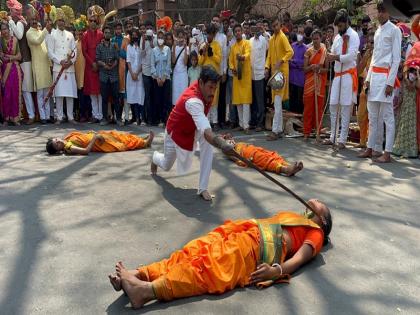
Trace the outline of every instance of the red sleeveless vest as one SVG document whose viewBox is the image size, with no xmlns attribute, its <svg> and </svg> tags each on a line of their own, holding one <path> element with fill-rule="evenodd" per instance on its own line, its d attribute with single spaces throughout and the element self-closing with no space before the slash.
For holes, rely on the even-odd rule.
<svg viewBox="0 0 420 315">
<path fill-rule="evenodd" d="M 211 102 L 206 104 L 199 88 L 198 80 L 189 87 L 182 94 L 177 101 L 169 116 L 166 127 L 168 133 L 176 144 L 183 149 L 190 151 L 193 150 L 196 126 L 191 115 L 187 111 L 185 107 L 186 101 L 192 98 L 198 98 L 204 103 L 204 114 L 207 116 L 211 106 Z"/>
</svg>

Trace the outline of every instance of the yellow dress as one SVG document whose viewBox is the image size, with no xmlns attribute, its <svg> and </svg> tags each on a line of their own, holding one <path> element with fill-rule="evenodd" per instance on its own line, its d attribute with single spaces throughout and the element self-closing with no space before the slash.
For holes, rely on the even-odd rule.
<svg viewBox="0 0 420 315">
<path fill-rule="evenodd" d="M 265 67 L 271 70 L 272 75 L 276 71 L 275 66 L 278 61 L 283 61 L 283 64 L 281 65 L 279 70 L 284 74 L 285 83 L 283 88 L 280 90 L 272 90 L 272 102 L 274 102 L 274 97 L 279 94 L 282 98 L 282 102 L 289 99 L 289 60 L 293 57 L 294 53 L 292 48 L 287 38 L 284 33 L 280 30 L 279 34 L 274 34 L 270 39 L 268 53 Z"/>
<path fill-rule="evenodd" d="M 233 76 L 232 100 L 233 105 L 252 104 L 252 84 L 251 63 L 250 56 L 251 50 L 250 41 L 243 39 L 240 41 L 235 42 L 231 48 L 229 56 L 229 68 L 235 70 L 237 69 L 237 54 L 244 55 L 245 57 L 242 68 L 242 77 L 239 81 L 237 75 Z"/>
<path fill-rule="evenodd" d="M 198 63 L 200 66 L 209 65 L 213 66 L 218 73 L 220 74 L 221 63 L 222 61 L 222 50 L 220 45 L 217 41 L 213 40 L 209 45 L 212 49 L 214 55 L 210 57 L 206 55 L 199 55 Z M 219 93 L 219 83 L 217 89 L 215 92 L 214 98 L 212 103 L 212 107 L 218 105 Z"/>
<path fill-rule="evenodd" d="M 100 134 L 104 139 L 103 143 L 99 144 L 99 141 L 96 141 L 92 149 L 93 152 L 102 152 L 106 153 L 115 152 L 120 152 L 139 149 L 145 148 L 146 142 L 143 138 L 135 135 L 123 132 L 113 131 L 99 131 L 98 134 Z M 70 133 L 63 139 L 67 141 L 65 145 L 64 150 L 69 153 L 70 153 L 71 146 L 75 145 L 82 148 L 86 148 L 89 144 L 95 134 L 94 132 L 80 132 L 76 131 Z"/>
</svg>

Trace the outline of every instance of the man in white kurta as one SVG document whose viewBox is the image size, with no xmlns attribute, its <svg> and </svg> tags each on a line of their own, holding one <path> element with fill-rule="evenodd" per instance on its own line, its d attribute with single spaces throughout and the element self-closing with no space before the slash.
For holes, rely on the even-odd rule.
<svg viewBox="0 0 420 315">
<path fill-rule="evenodd" d="M 74 63 L 76 60 L 76 46 L 74 36 L 69 32 L 65 30 L 64 16 L 57 16 L 57 29 L 53 30 L 46 42 L 47 42 L 48 55 L 53 64 L 53 81 L 54 83 L 61 69 L 65 69 L 57 83 L 54 90 L 54 94 L 56 101 L 56 105 L 57 117 L 56 124 L 60 124 L 63 119 L 63 106 L 64 98 L 66 99 L 67 115 L 68 121 L 75 124 L 73 113 L 74 98 L 77 98 L 77 87 L 75 73 Z"/>
<path fill-rule="evenodd" d="M 365 83 L 365 88 L 368 89 L 368 104 L 369 130 L 367 150 L 358 156 L 363 158 L 372 157 L 375 148 L 375 144 L 383 141 L 382 136 L 383 122 L 385 122 L 386 134 L 385 153 L 374 161 L 384 163 L 391 161 L 390 153 L 392 152 L 395 134 L 395 125 L 393 108 L 394 86 L 396 86 L 397 74 L 401 56 L 401 33 L 398 27 L 397 27 L 389 21 L 389 15 L 382 3 L 377 4 L 378 15 L 378 19 L 381 24 L 375 33 L 373 54 L 370 66 Z"/>
<path fill-rule="evenodd" d="M 338 27 L 339 32 L 334 39 L 331 51 L 327 58 L 330 61 L 335 61 L 334 72 L 335 70 L 335 76 L 332 83 L 330 101 L 330 110 L 331 132 L 330 139 L 325 140 L 323 144 L 330 145 L 338 142 L 338 149 L 344 148 L 347 140 L 350 121 L 353 105 L 357 103 L 357 58 L 360 41 L 358 34 L 349 26 L 348 19 L 348 15 L 346 10 L 343 9 L 338 11 L 334 24 Z M 339 112 L 341 112 L 341 130 L 338 139 L 336 139 L 336 127 L 339 128 Z"/>
</svg>

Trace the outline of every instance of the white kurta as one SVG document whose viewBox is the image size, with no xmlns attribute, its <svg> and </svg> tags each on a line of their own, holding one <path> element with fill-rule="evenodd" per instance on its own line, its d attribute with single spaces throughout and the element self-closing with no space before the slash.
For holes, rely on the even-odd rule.
<svg viewBox="0 0 420 315">
<path fill-rule="evenodd" d="M 224 75 L 227 73 L 228 63 L 228 57 L 227 42 L 227 38 L 225 34 L 220 32 L 217 32 L 215 38 L 214 38 L 219 44 L 221 46 L 222 52 L 221 72 L 220 73 Z"/>
<path fill-rule="evenodd" d="M 258 40 L 255 36 L 250 39 L 251 49 L 251 60 L 252 76 L 252 80 L 260 80 L 264 79 L 265 73 L 265 62 L 266 56 L 268 49 L 268 41 L 263 35 L 259 35 Z"/>
<path fill-rule="evenodd" d="M 388 97 L 385 96 L 385 90 L 387 85 L 394 86 L 401 57 L 401 33 L 398 27 L 389 21 L 377 29 L 375 33 L 373 54 L 366 81 L 371 83 L 368 95 L 368 101 L 372 101 L 392 103 L 393 101 L 393 95 Z M 375 73 L 371 70 L 373 66 L 389 69 L 389 74 L 381 73 Z"/>
<path fill-rule="evenodd" d="M 187 66 L 184 62 L 184 58 L 185 54 L 189 54 L 189 49 L 187 46 L 183 51 L 184 46 L 175 46 L 175 58 L 180 54 L 181 50 L 183 50 L 181 54 L 178 59 L 176 64 L 173 70 L 172 89 L 172 104 L 175 105 L 177 100 L 188 86 L 188 71 Z"/>
<path fill-rule="evenodd" d="M 54 83 L 62 67 L 60 61 L 67 60 L 69 55 L 72 55 L 71 59 L 72 65 L 64 71 L 56 85 L 54 91 L 54 97 L 66 97 L 77 98 L 77 85 L 76 83 L 74 63 L 77 56 L 76 45 L 73 34 L 65 30 L 64 31 L 57 29 L 52 31 L 50 35 L 46 39 L 48 54 L 53 63 L 53 81 Z"/>
<path fill-rule="evenodd" d="M 348 46 L 346 54 L 342 54 L 343 38 L 338 33 L 335 37 L 331 49 L 332 54 L 340 55 L 340 62 L 336 61 L 335 63 L 334 70 L 337 73 L 344 72 L 357 66 L 357 58 L 360 41 L 359 37 L 356 31 L 355 32 L 350 26 L 344 34 L 349 36 Z M 353 93 L 353 84 L 352 77 L 349 73 L 338 77 L 336 76 L 333 80 L 331 91 L 330 104 L 335 105 L 349 106 L 357 103 L 357 93 Z"/>
<path fill-rule="evenodd" d="M 142 66 L 142 56 L 140 47 L 130 44 L 127 48 L 127 55 L 126 62 L 130 64 L 132 71 L 136 73 L 140 70 L 138 78 L 135 82 L 133 79 L 129 71 L 127 73 L 126 83 L 127 103 L 130 104 L 137 104 L 144 105 L 145 92 L 143 83 L 143 79 L 141 70 Z"/>
<path fill-rule="evenodd" d="M 197 98 L 192 98 L 187 100 L 185 106 L 186 110 L 192 117 L 197 129 L 195 134 L 194 147 L 192 151 L 185 150 L 180 147 L 174 142 L 169 134 L 165 132 L 164 149 L 164 154 L 155 151 L 153 155 L 153 162 L 165 171 L 169 171 L 177 160 L 177 174 L 181 175 L 189 171 L 192 163 L 193 153 L 195 150 L 197 142 L 199 142 L 200 148 L 200 175 L 198 193 L 200 193 L 207 189 L 212 166 L 213 154 L 212 146 L 204 139 L 204 130 L 211 128 L 208 120 L 204 113 L 204 105 L 202 101 Z"/>
</svg>

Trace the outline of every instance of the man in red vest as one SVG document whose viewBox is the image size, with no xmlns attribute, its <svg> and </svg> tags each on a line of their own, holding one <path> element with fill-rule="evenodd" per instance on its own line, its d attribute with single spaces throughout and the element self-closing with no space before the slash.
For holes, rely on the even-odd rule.
<svg viewBox="0 0 420 315">
<path fill-rule="evenodd" d="M 223 138 L 214 134 L 212 131 L 207 115 L 210 109 L 220 77 L 217 71 L 211 66 L 203 66 L 199 79 L 186 89 L 180 97 L 170 114 L 167 122 L 164 143 L 164 153 L 154 152 L 151 165 L 151 171 L 153 175 L 157 173 L 158 166 L 167 172 L 171 169 L 175 161 L 177 161 L 177 170 L 178 174 L 186 173 L 190 168 L 195 145 L 199 141 L 200 155 L 200 175 L 198 193 L 204 200 L 209 201 L 212 199 L 208 189 L 208 184 L 212 166 L 213 152 L 211 145 L 221 149 L 225 153 L 229 155 L 233 150 L 233 146 L 225 142 Z"/>
</svg>

